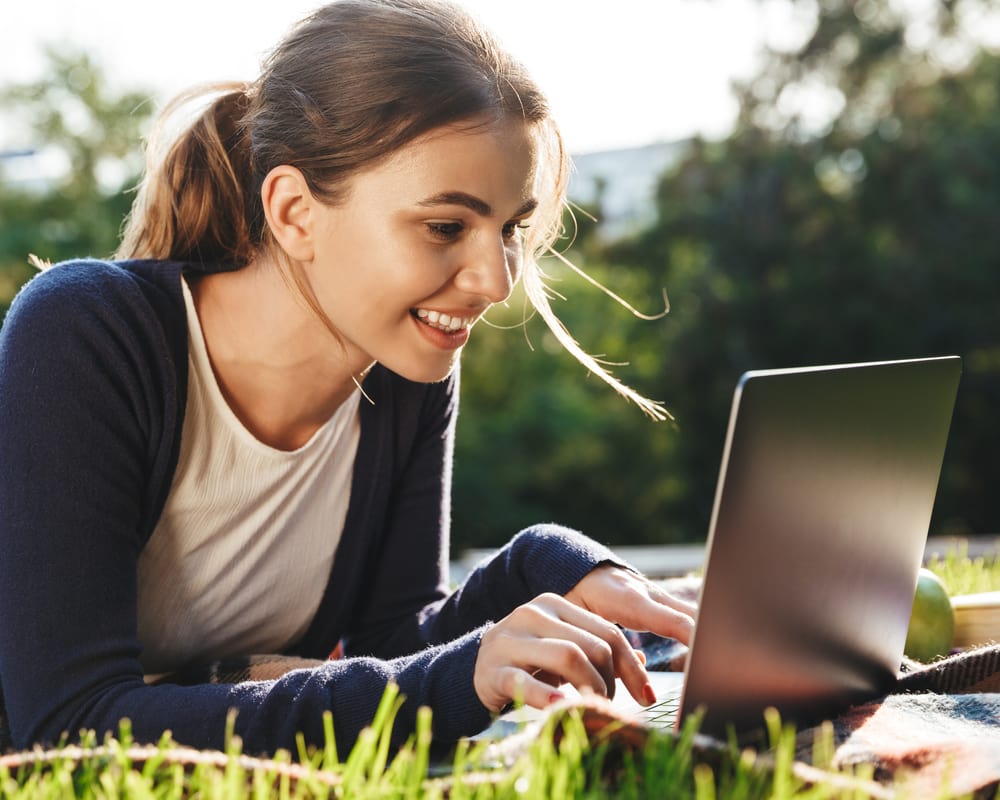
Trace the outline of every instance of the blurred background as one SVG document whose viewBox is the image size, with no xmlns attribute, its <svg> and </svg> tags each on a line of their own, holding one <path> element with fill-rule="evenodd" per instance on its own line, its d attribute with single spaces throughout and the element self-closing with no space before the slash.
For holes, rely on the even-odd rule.
<svg viewBox="0 0 1000 800">
<path fill-rule="evenodd" d="M 455 474 L 454 551 L 495 546 L 532 521 L 558 521 L 616 545 L 696 543 L 705 538 L 733 388 L 744 370 L 955 353 L 964 356 L 964 372 L 932 526 L 932 534 L 995 537 L 1000 531 L 1000 202 L 1000 6 L 990 0 L 627 0 L 611 4 L 466 1 L 528 65 L 551 95 L 577 163 L 571 193 L 576 209 L 561 248 L 576 265 L 643 312 L 656 314 L 669 294 L 671 313 L 653 321 L 640 319 L 552 258 L 544 265 L 558 294 L 555 309 L 584 348 L 614 364 L 617 377 L 666 406 L 674 421 L 653 423 L 565 354 L 517 296 L 478 326 L 465 352 Z M 28 21 L 4 26 L 0 72 L 0 314 L 30 274 L 28 253 L 50 260 L 112 253 L 142 165 L 142 142 L 160 103 L 195 80 L 255 77 L 255 60 L 299 14 L 289 11 L 238 42 L 206 11 L 161 10 L 164 20 L 106 16 L 109 11 L 41 0 Z M 244 62 L 216 63 L 199 55 L 235 46 Z M 171 34 L 170 23 L 189 27 L 191 40 Z"/>
</svg>

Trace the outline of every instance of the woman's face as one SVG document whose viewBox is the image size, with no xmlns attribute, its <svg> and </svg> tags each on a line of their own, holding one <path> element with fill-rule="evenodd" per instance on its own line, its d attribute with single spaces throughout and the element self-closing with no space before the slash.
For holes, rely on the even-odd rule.
<svg viewBox="0 0 1000 800">
<path fill-rule="evenodd" d="M 480 128 L 445 127 L 408 144 L 389 159 L 351 179 L 346 198 L 336 206 L 321 206 L 315 224 L 314 258 L 303 267 L 319 303 L 342 336 L 352 363 L 377 362 L 412 381 L 431 382 L 448 377 L 474 325 L 491 305 L 507 300 L 520 273 L 522 262 L 522 231 L 536 205 L 538 148 L 531 128 L 519 120 L 503 120 Z"/>
</svg>

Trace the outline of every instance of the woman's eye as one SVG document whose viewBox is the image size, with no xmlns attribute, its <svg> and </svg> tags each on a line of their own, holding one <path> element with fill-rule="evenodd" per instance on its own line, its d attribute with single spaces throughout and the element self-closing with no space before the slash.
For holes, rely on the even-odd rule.
<svg viewBox="0 0 1000 800">
<path fill-rule="evenodd" d="M 503 228 L 503 235 L 505 239 L 510 240 L 514 238 L 519 230 L 523 230 L 529 227 L 527 224 L 512 221 L 505 224 Z"/>
<path fill-rule="evenodd" d="M 460 235 L 463 229 L 463 225 L 458 222 L 431 222 L 426 224 L 431 233 L 436 237 L 445 240 L 453 239 Z"/>
</svg>

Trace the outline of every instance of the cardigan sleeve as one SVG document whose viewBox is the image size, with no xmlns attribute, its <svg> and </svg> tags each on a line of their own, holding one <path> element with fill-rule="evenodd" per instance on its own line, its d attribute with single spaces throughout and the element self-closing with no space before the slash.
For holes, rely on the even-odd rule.
<svg viewBox="0 0 1000 800">
<path fill-rule="evenodd" d="M 441 644 L 501 618 L 543 592 L 566 593 L 593 568 L 603 562 L 621 563 L 608 549 L 577 532 L 549 523 L 524 530 L 478 568 L 453 592 L 448 584 L 452 457 L 458 407 L 459 384 L 457 371 L 447 382 L 419 389 L 421 410 L 415 423 L 407 423 L 407 410 L 417 402 L 404 384 L 394 395 L 398 431 L 396 448 L 398 461 L 377 546 L 368 552 L 368 567 L 356 613 L 344 638 L 348 653 L 390 658 L 428 646 Z M 348 580 L 343 575 L 331 585 L 335 587 Z"/>
<path fill-rule="evenodd" d="M 136 625 L 136 563 L 152 518 L 157 514 L 174 468 L 169 458 L 183 402 L 183 369 L 163 316 L 135 277 L 112 265 L 96 262 L 58 266 L 32 280 L 16 299 L 0 333 L 0 625 L 0 684 L 15 747 L 52 743 L 85 730 L 112 732 L 128 717 L 138 741 L 155 741 L 168 729 L 177 741 L 196 747 L 222 748 L 228 713 L 234 709 L 246 753 L 264 753 L 295 746 L 298 732 L 311 744 L 322 743 L 324 711 L 332 711 L 338 743 L 347 748 L 372 719 L 386 685 L 396 683 L 407 700 L 397 718 L 396 743 L 412 731 L 420 705 L 433 708 L 433 736 L 445 742 L 483 729 L 491 717 L 476 696 L 471 682 L 483 626 L 541 591 L 564 591 L 609 554 L 585 538 L 550 526 L 522 534 L 455 593 L 447 588 L 451 452 L 457 406 L 457 380 L 401 393 L 398 420 L 417 420 L 386 429 L 385 451 L 399 455 L 390 465 L 384 531 L 364 566 L 367 591 L 352 592 L 348 606 L 353 657 L 289 674 L 276 681 L 188 686 L 144 684 Z"/>
<path fill-rule="evenodd" d="M 246 752 L 259 753 L 294 747 L 298 731 L 312 744 L 321 744 L 323 712 L 331 710 L 340 746 L 349 746 L 372 717 L 386 685 L 393 681 L 410 700 L 398 719 L 397 742 L 412 730 L 418 705 L 434 708 L 434 736 L 450 740 L 484 727 L 490 716 L 473 694 L 452 691 L 453 675 L 472 675 L 481 630 L 395 660 L 351 659 L 289 674 L 274 682 L 187 686 L 144 684 L 136 626 L 136 564 L 143 542 L 144 519 L 159 490 L 151 476 L 159 467 L 172 393 L 180 390 L 168 377 L 177 372 L 144 292 L 115 266 L 97 263 L 58 266 L 32 280 L 15 301 L 0 333 L 0 606 L 0 675 L 11 736 L 18 748 L 75 737 L 81 730 L 116 731 L 121 719 L 129 718 L 138 741 L 155 741 L 168 729 L 177 741 L 197 747 L 222 747 L 227 715 L 234 708 Z"/>
</svg>

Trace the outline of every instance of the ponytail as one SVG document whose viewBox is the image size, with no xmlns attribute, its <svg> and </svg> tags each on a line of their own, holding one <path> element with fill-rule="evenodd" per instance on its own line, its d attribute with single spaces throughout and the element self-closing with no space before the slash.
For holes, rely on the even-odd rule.
<svg viewBox="0 0 1000 800">
<path fill-rule="evenodd" d="M 256 252 L 264 229 L 259 197 L 246 195 L 254 186 L 249 144 L 243 122 L 250 105 L 246 84 L 229 83 L 197 88 L 178 96 L 163 111 L 148 144 L 145 176 L 125 225 L 116 258 L 165 259 L 200 263 L 210 270 L 238 268 L 248 263 Z M 167 128 L 186 106 L 215 94 L 209 106 L 171 142 Z"/>
</svg>

